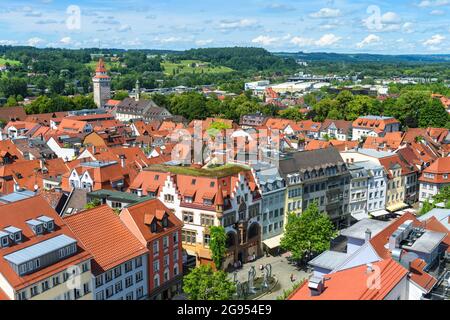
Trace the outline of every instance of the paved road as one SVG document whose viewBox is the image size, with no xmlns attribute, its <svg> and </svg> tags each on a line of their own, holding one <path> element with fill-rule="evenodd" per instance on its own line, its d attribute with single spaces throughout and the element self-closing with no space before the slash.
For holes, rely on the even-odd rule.
<svg viewBox="0 0 450 320">
<path fill-rule="evenodd" d="M 237 278 L 240 282 L 244 282 L 248 280 L 248 271 L 250 270 L 251 266 L 255 266 L 257 273 L 257 277 L 262 276 L 262 272 L 259 269 L 259 265 L 263 264 L 264 265 L 270 263 L 272 266 L 272 272 L 273 276 L 277 278 L 280 285 L 279 289 L 271 293 L 265 295 L 260 298 L 260 300 L 274 300 L 284 292 L 282 291 L 292 288 L 293 284 L 290 279 L 290 275 L 293 274 L 297 282 L 309 276 L 310 275 L 303 270 L 299 270 L 295 265 L 291 265 L 287 259 L 287 258 L 280 256 L 275 257 L 264 257 L 259 259 L 254 262 L 248 263 L 244 265 L 242 269 L 238 273 Z M 233 273 L 230 273 L 230 278 L 233 279 Z"/>
</svg>

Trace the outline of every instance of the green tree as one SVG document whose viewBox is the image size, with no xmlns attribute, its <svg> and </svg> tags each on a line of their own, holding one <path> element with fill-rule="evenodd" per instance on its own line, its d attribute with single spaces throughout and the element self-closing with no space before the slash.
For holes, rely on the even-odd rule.
<svg viewBox="0 0 450 320">
<path fill-rule="evenodd" d="M 113 98 L 115 100 L 124 100 L 124 99 L 129 97 L 128 91 L 122 90 L 117 90 Z"/>
<path fill-rule="evenodd" d="M 216 265 L 217 269 L 221 269 L 223 260 L 225 256 L 226 250 L 226 244 L 227 236 L 225 230 L 222 226 L 212 226 L 210 229 L 210 236 L 211 238 L 209 247 L 211 252 L 212 259 Z"/>
<path fill-rule="evenodd" d="M 429 103 L 421 108 L 419 111 L 419 126 L 424 128 L 429 127 L 445 127 L 449 119 L 449 116 L 443 105 L 440 100 L 436 99 L 430 99 Z"/>
<path fill-rule="evenodd" d="M 9 107 L 17 106 L 17 101 L 15 97 L 14 96 L 10 96 L 7 100 L 6 105 L 4 106 Z"/>
<path fill-rule="evenodd" d="M 232 299 L 233 295 L 236 291 L 236 288 L 234 284 L 228 277 L 226 273 L 222 271 L 214 271 L 210 265 L 202 265 L 195 268 L 183 278 L 183 290 L 187 295 L 189 300 L 228 300 Z"/>
<path fill-rule="evenodd" d="M 101 205 L 101 204 L 100 200 L 96 199 L 93 199 L 93 200 L 85 205 L 85 209 L 92 209 L 97 207 Z"/>
<path fill-rule="evenodd" d="M 287 119 L 295 121 L 299 121 L 303 120 L 303 115 L 300 113 L 299 108 L 295 107 L 291 107 L 293 108 L 290 108 L 280 111 L 279 114 L 281 118 Z"/>
<path fill-rule="evenodd" d="M 423 203 L 423 204 L 421 209 L 419 213 L 419 216 L 421 216 L 427 213 L 433 209 L 434 207 L 435 206 L 431 203 L 430 203 L 428 199 Z"/>
<path fill-rule="evenodd" d="M 297 260 L 304 258 L 307 255 L 311 253 L 320 253 L 330 248 L 330 242 L 337 234 L 331 221 L 327 215 L 319 212 L 318 204 L 312 203 L 308 208 L 299 215 L 292 213 L 289 214 L 288 220 L 283 238 L 282 237 L 280 247 L 291 252 L 293 258 Z"/>
</svg>

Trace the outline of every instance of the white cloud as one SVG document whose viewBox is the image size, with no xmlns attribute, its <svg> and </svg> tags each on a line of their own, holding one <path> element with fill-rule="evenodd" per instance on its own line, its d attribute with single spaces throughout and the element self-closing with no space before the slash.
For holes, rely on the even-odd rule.
<svg viewBox="0 0 450 320">
<path fill-rule="evenodd" d="M 402 25 L 402 31 L 406 33 L 413 33 L 415 31 L 414 28 L 414 24 L 410 22 L 407 22 Z"/>
<path fill-rule="evenodd" d="M 251 41 L 253 42 L 251 43 L 255 43 L 265 45 L 265 46 L 270 45 L 279 40 L 279 38 L 275 37 L 265 36 L 261 35 Z"/>
<path fill-rule="evenodd" d="M 329 46 L 335 44 L 341 40 L 342 38 L 330 33 L 331 34 L 326 34 L 322 36 L 319 40 L 315 41 L 315 45 L 322 47 Z"/>
<path fill-rule="evenodd" d="M 0 40 L 0 45 L 12 45 L 10 46 L 18 44 L 18 41 L 14 40 Z"/>
<path fill-rule="evenodd" d="M 448 5 L 450 4 L 450 0 L 424 0 L 420 2 L 418 6 L 421 7 L 435 7 Z"/>
<path fill-rule="evenodd" d="M 117 28 L 117 32 L 128 32 L 132 30 L 130 29 L 132 29 L 130 25 L 126 24 L 124 24 Z"/>
<path fill-rule="evenodd" d="M 37 37 L 33 37 L 33 38 L 28 39 L 26 43 L 27 43 L 28 46 L 35 46 L 33 47 L 37 46 L 42 45 L 45 43 L 45 40 L 42 39 Z"/>
<path fill-rule="evenodd" d="M 381 22 L 387 24 L 395 24 L 400 22 L 401 20 L 400 16 L 394 12 L 387 12 L 381 16 Z"/>
<path fill-rule="evenodd" d="M 445 15 L 445 11 L 441 10 L 432 10 L 430 13 L 430 15 L 439 16 Z"/>
<path fill-rule="evenodd" d="M 204 46 L 209 44 L 213 42 L 213 40 L 211 39 L 207 39 L 205 40 L 196 40 L 196 45 L 200 46 Z"/>
<path fill-rule="evenodd" d="M 309 15 L 312 18 L 333 18 L 341 16 L 341 11 L 338 9 L 327 8 L 323 8 L 318 11 Z"/>
<path fill-rule="evenodd" d="M 59 42 L 65 45 L 69 45 L 73 42 L 72 41 L 71 37 L 63 37 L 63 38 L 59 40 Z"/>
<path fill-rule="evenodd" d="M 224 20 L 220 21 L 219 28 L 224 30 L 235 29 L 246 28 L 255 26 L 257 22 L 256 20 L 248 19 L 241 19 L 239 20 Z"/>
<path fill-rule="evenodd" d="M 290 44 L 291 43 L 297 46 L 302 47 L 306 47 L 310 46 L 314 44 L 314 39 L 308 38 L 299 37 L 297 36 L 298 37 L 294 37 L 290 40 Z"/>
<path fill-rule="evenodd" d="M 424 45 L 430 47 L 430 48 L 434 47 L 435 48 L 436 46 L 441 44 L 446 38 L 445 36 L 438 34 L 436 35 L 434 35 L 429 39 L 423 42 Z"/>
<path fill-rule="evenodd" d="M 371 34 L 369 35 L 356 45 L 358 48 L 362 48 L 368 45 L 380 42 L 381 40 L 382 39 L 378 36 L 373 34 Z"/>
</svg>

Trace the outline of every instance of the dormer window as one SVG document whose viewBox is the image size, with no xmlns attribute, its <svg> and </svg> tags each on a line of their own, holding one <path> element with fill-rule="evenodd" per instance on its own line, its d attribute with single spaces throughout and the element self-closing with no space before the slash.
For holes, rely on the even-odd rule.
<svg viewBox="0 0 450 320">
<path fill-rule="evenodd" d="M 155 233 L 157 230 L 157 226 L 155 221 L 153 221 L 150 226 L 151 232 Z"/>
<path fill-rule="evenodd" d="M 162 224 L 164 228 L 167 228 L 168 226 L 168 218 L 169 217 L 165 216 L 162 221 Z"/>
<path fill-rule="evenodd" d="M 192 179 L 191 184 L 194 185 L 196 184 L 196 179 Z"/>
<path fill-rule="evenodd" d="M 9 245 L 9 239 L 8 234 L 5 233 L 0 231 L 0 244 L 2 248 L 10 246 Z"/>
</svg>

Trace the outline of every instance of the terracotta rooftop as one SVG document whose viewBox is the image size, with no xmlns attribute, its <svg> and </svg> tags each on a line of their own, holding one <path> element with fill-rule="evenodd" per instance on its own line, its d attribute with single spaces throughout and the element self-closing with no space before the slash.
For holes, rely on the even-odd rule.
<svg viewBox="0 0 450 320">
<path fill-rule="evenodd" d="M 110 207 L 106 205 L 101 206 L 90 210 L 80 212 L 69 216 L 63 219 L 68 226 L 84 245 L 87 249 L 93 255 L 96 265 L 93 269 L 93 273 L 101 273 L 111 269 L 131 259 L 146 253 L 148 251 L 134 236 Z"/>
</svg>

